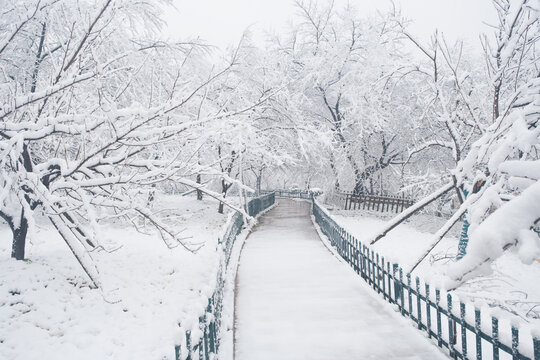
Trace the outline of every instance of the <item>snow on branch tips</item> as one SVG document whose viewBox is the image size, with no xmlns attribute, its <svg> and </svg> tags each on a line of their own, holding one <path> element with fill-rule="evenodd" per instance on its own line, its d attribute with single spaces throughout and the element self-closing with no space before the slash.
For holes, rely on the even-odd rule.
<svg viewBox="0 0 540 360">
<path fill-rule="evenodd" d="M 540 216 L 540 173 L 538 153 L 540 141 L 540 128 L 538 123 L 540 119 L 540 77 L 535 77 L 513 95 L 515 100 L 509 107 L 474 145 L 470 153 L 456 169 L 456 176 L 463 182 L 471 182 L 481 178 L 486 182 L 478 196 L 467 207 L 471 224 L 469 247 L 463 260 L 454 264 L 449 271 L 450 277 L 458 284 L 465 280 L 484 264 L 488 264 L 501 255 L 504 250 L 515 248 L 523 262 L 530 263 L 540 257 L 540 242 L 538 236 Z"/>
</svg>

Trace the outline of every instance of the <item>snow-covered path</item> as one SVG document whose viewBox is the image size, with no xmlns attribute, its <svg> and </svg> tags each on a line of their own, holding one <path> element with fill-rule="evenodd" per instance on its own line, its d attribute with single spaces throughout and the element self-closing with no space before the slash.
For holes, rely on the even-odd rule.
<svg viewBox="0 0 540 360">
<path fill-rule="evenodd" d="M 241 257 L 237 280 L 237 296 L 235 306 L 235 360 L 278 360 L 384 359 L 446 359 L 443 353 L 410 324 L 393 311 L 390 305 L 383 303 L 359 277 L 327 249 L 320 239 L 309 217 L 310 203 L 280 199 L 278 206 L 260 219 L 260 224 L 247 240 Z"/>
</svg>

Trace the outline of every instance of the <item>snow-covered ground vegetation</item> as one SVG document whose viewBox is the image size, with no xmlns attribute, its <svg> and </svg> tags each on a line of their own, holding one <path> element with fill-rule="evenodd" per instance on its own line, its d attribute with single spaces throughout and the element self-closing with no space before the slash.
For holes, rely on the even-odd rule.
<svg viewBox="0 0 540 360">
<path fill-rule="evenodd" d="M 25 262 L 9 258 L 11 249 L 8 241 L 2 241 L 0 252 L 2 259 L 0 265 L 0 359 L 53 359 L 66 358 L 89 359 L 155 359 L 170 358 L 179 337 L 179 324 L 192 318 L 206 302 L 210 285 L 215 277 L 219 260 L 216 247 L 227 217 L 216 212 L 215 203 L 209 200 L 198 201 L 193 197 L 188 198 L 171 195 L 157 197 L 160 213 L 183 229 L 182 236 L 193 243 L 206 244 L 195 254 L 179 248 L 168 249 L 157 234 L 140 231 L 113 221 L 108 223 L 107 230 L 100 239 L 102 244 L 114 250 L 96 257 L 96 266 L 100 271 L 100 279 L 107 292 L 96 291 L 53 226 L 43 218 L 37 219 L 35 236 L 31 240 Z M 0 233 L 3 240 L 9 239 L 9 228 L 3 226 Z"/>
</svg>

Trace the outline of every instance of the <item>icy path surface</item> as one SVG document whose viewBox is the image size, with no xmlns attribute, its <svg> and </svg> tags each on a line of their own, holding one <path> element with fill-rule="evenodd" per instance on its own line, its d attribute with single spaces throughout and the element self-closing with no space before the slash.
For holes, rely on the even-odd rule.
<svg viewBox="0 0 540 360">
<path fill-rule="evenodd" d="M 237 293 L 235 315 L 235 360 L 277 360 L 388 359 L 447 359 L 442 352 L 409 323 L 379 299 L 356 274 L 334 256 L 321 241 L 309 217 L 309 203 L 280 199 L 277 207 L 261 218 L 259 225 L 248 239 L 242 252 L 237 280 Z"/>
</svg>

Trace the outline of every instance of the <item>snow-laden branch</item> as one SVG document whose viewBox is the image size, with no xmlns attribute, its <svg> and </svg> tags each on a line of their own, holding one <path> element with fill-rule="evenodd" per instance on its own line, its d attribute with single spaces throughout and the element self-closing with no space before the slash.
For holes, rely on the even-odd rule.
<svg viewBox="0 0 540 360">
<path fill-rule="evenodd" d="M 455 188 L 454 182 L 450 182 L 445 185 L 434 192 L 428 196 L 417 202 L 413 205 L 405 210 L 401 213 L 385 224 L 385 226 L 369 241 L 370 245 L 374 244 L 385 236 L 389 232 L 411 216 L 416 212 L 434 201 L 446 193 Z"/>
</svg>

